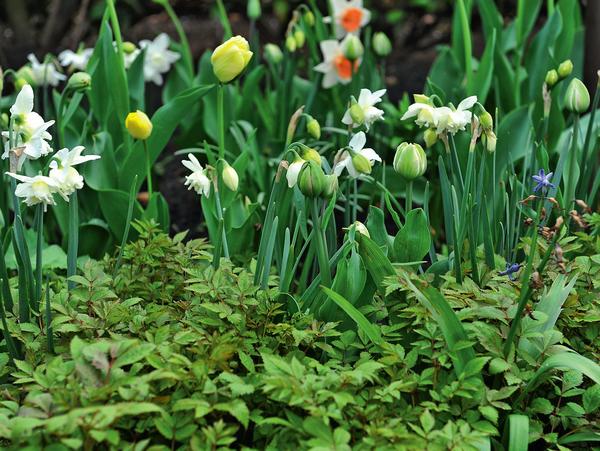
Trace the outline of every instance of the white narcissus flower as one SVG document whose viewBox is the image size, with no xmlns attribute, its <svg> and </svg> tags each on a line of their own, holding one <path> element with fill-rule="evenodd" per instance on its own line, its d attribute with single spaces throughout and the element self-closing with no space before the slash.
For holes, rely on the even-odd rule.
<svg viewBox="0 0 600 451">
<path fill-rule="evenodd" d="M 347 84 L 351 81 L 353 75 L 360 64 L 360 60 L 350 61 L 344 54 L 343 48 L 344 44 L 334 40 L 323 40 L 320 45 L 324 61 L 313 68 L 316 71 L 324 74 L 322 84 L 323 88 L 330 88 L 338 83 Z"/>
<path fill-rule="evenodd" d="M 336 26 L 336 33 L 338 38 L 341 38 L 348 34 L 356 34 L 360 32 L 361 28 L 365 26 L 370 20 L 371 15 L 369 10 L 363 8 L 363 0 L 332 0 L 332 17 L 325 17 L 324 22 L 329 23 L 334 22 Z"/>
<path fill-rule="evenodd" d="M 34 54 L 29 54 L 27 57 L 31 64 L 31 69 L 33 76 L 34 82 L 36 86 L 51 86 L 55 87 L 62 81 L 66 80 L 66 76 L 58 71 L 58 69 L 52 61 L 46 62 L 40 62 Z"/>
<path fill-rule="evenodd" d="M 362 111 L 364 118 L 363 122 L 366 127 L 367 131 L 371 128 L 370 127 L 375 121 L 383 119 L 384 111 L 375 107 L 377 103 L 381 102 L 383 96 L 386 92 L 386 89 L 384 89 L 373 92 L 367 89 L 361 89 L 357 104 Z M 353 128 L 358 127 L 363 124 L 355 123 L 351 114 L 350 108 L 348 108 L 342 120 L 343 123 L 347 125 L 352 125 Z"/>
<path fill-rule="evenodd" d="M 100 155 L 93 155 L 81 156 L 84 146 L 76 146 L 71 150 L 64 148 L 60 150 L 55 154 L 53 159 L 50 164 L 50 168 L 49 177 L 57 183 L 61 195 L 68 196 L 78 189 L 83 188 L 84 183 L 84 179 L 74 167 L 85 162 L 99 159 Z"/>
<path fill-rule="evenodd" d="M 361 131 L 352 137 L 349 144 L 351 151 L 345 151 L 342 153 L 340 161 L 335 165 L 333 170 L 336 175 L 340 176 L 345 167 L 352 178 L 356 178 L 366 171 L 363 170 L 358 170 L 355 166 L 353 160 L 358 155 L 364 162 L 365 158 L 371 168 L 375 161 L 382 162 L 381 158 L 372 148 L 364 148 L 366 141 L 366 137 L 365 133 Z"/>
<path fill-rule="evenodd" d="M 468 110 L 473 107 L 477 101 L 477 96 L 471 96 L 461 101 L 456 109 L 452 109 L 447 107 L 436 108 L 437 122 L 436 126 L 438 134 L 442 133 L 446 131 L 452 134 L 456 134 L 459 130 L 464 130 L 467 125 L 471 123 L 472 113 Z"/>
<path fill-rule="evenodd" d="M 172 64 L 177 61 L 181 56 L 177 53 L 169 50 L 170 41 L 169 36 L 165 33 L 160 33 L 153 41 L 147 40 L 140 41 L 140 48 L 145 49 L 144 62 L 144 76 L 146 81 L 151 81 L 158 85 L 163 85 L 163 80 L 162 74 L 168 72 Z"/>
<path fill-rule="evenodd" d="M 70 67 L 74 70 L 85 71 L 88 63 L 93 53 L 93 48 L 83 48 L 75 52 L 69 49 L 62 51 L 58 56 L 60 64 L 64 67 Z"/>
<path fill-rule="evenodd" d="M 412 104 L 411 104 L 406 112 L 402 117 L 401 120 L 404 120 L 416 117 L 415 122 L 418 126 L 423 127 L 432 127 L 437 125 L 436 117 L 436 108 L 431 105 L 432 104 L 426 103 L 417 102 Z"/>
<path fill-rule="evenodd" d="M 291 188 L 297 184 L 299 175 L 302 169 L 307 162 L 306 160 L 300 158 L 296 158 L 289 166 L 286 173 L 286 178 L 288 183 L 288 187 Z"/>
<path fill-rule="evenodd" d="M 41 175 L 30 177 L 18 174 L 7 172 L 8 175 L 21 182 L 16 186 L 15 195 L 24 199 L 27 206 L 33 206 L 39 204 L 44 204 L 44 211 L 46 211 L 48 205 L 56 205 L 53 195 L 55 192 L 60 194 L 57 182 L 51 178 Z M 68 197 L 64 199 L 68 202 Z"/>
<path fill-rule="evenodd" d="M 202 166 L 196 157 L 191 152 L 188 156 L 189 160 L 183 160 L 182 163 L 185 167 L 192 171 L 190 175 L 186 177 L 185 185 L 188 186 L 188 190 L 194 189 L 199 194 L 208 197 L 210 193 L 210 181 L 206 174 L 206 170 Z"/>
<path fill-rule="evenodd" d="M 11 115 L 14 125 L 13 133 L 14 147 L 22 147 L 22 152 L 19 158 L 17 169 L 20 170 L 23 163 L 26 158 L 33 159 L 37 159 L 52 152 L 52 149 L 46 140 L 52 140 L 52 136 L 46 131 L 55 121 L 45 122 L 43 118 L 37 113 L 33 112 L 34 100 L 33 88 L 28 84 L 23 86 L 10 110 Z M 11 150 L 9 141 L 10 135 L 9 131 L 3 131 L 2 136 L 6 139 L 5 150 L 2 157 L 4 159 L 8 158 Z"/>
</svg>

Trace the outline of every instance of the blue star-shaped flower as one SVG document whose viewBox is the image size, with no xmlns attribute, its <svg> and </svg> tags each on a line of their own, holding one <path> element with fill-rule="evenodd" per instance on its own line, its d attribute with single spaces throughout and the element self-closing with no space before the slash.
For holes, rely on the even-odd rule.
<svg viewBox="0 0 600 451">
<path fill-rule="evenodd" d="M 541 190 L 544 194 L 547 192 L 549 188 L 555 188 L 555 185 L 550 181 L 553 175 L 553 172 L 545 173 L 544 169 L 540 169 L 537 175 L 533 175 L 532 177 L 536 184 L 534 188 L 534 194 Z"/>
<path fill-rule="evenodd" d="M 508 276 L 511 281 L 517 280 L 514 274 L 518 272 L 521 268 L 521 264 L 517 263 L 506 263 L 506 270 L 499 273 L 499 275 L 504 276 Z"/>
</svg>

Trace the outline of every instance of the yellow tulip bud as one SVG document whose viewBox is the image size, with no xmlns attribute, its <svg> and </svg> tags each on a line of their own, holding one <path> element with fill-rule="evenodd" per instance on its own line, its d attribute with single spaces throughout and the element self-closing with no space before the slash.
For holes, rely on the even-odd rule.
<svg viewBox="0 0 600 451">
<path fill-rule="evenodd" d="M 141 140 L 145 140 L 151 135 L 153 126 L 151 121 L 145 113 L 139 110 L 135 111 L 128 114 L 125 121 L 125 125 L 128 131 L 133 138 Z"/>
<path fill-rule="evenodd" d="M 214 50 L 211 57 L 211 61 L 214 73 L 221 83 L 227 83 L 234 79 L 241 74 L 248 64 L 253 54 L 249 49 L 249 45 L 245 38 L 240 36 L 236 36 L 229 39 Z"/>
</svg>

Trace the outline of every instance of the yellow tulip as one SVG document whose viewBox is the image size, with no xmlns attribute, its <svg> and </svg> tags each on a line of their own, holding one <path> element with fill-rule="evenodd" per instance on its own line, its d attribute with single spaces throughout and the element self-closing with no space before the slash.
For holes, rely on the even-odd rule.
<svg viewBox="0 0 600 451">
<path fill-rule="evenodd" d="M 249 45 L 245 38 L 240 36 L 236 36 L 229 39 L 214 50 L 211 59 L 215 76 L 223 83 L 228 83 L 239 75 L 247 66 L 253 54 L 249 49 Z"/>
<path fill-rule="evenodd" d="M 151 121 L 145 113 L 139 110 L 129 113 L 125 121 L 125 125 L 130 135 L 135 138 L 141 140 L 145 140 L 151 135 L 153 126 Z"/>
</svg>

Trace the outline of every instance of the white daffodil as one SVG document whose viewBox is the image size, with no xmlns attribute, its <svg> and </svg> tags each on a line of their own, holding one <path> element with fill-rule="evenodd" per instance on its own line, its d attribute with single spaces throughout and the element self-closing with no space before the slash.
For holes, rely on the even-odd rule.
<svg viewBox="0 0 600 451">
<path fill-rule="evenodd" d="M 473 107 L 477 101 L 477 96 L 470 96 L 459 103 L 458 107 L 454 109 L 447 107 L 436 108 L 437 123 L 436 126 L 438 134 L 445 132 L 445 131 L 455 135 L 459 130 L 464 130 L 467 125 L 471 123 L 472 113 L 468 110 Z"/>
<path fill-rule="evenodd" d="M 324 74 L 322 85 L 325 89 L 330 88 L 338 83 L 347 84 L 351 81 L 353 75 L 360 64 L 360 60 L 351 61 L 345 55 L 343 50 L 344 42 L 341 43 L 336 40 L 323 40 L 320 45 L 324 61 L 316 66 L 314 70 Z"/>
<path fill-rule="evenodd" d="M 289 188 L 293 187 L 297 184 L 299 175 L 302 169 L 307 162 L 307 161 L 301 158 L 297 157 L 289 166 L 286 173 L 286 176 Z"/>
<path fill-rule="evenodd" d="M 194 189 L 199 194 L 208 197 L 210 193 L 210 181 L 206 174 L 206 171 L 194 155 L 190 153 L 188 156 L 189 160 L 183 160 L 182 163 L 185 167 L 192 171 L 190 175 L 186 177 L 185 185 L 188 186 L 188 190 Z"/>
<path fill-rule="evenodd" d="M 48 205 L 56 205 L 53 195 L 55 192 L 60 194 L 57 182 L 51 178 L 41 175 L 30 177 L 13 173 L 7 172 L 8 175 L 21 182 L 16 187 L 15 193 L 17 197 L 24 198 L 24 202 L 29 206 L 40 204 L 44 204 L 44 211 L 46 211 Z"/>
<path fill-rule="evenodd" d="M 63 51 L 58 55 L 58 59 L 60 63 L 63 67 L 69 67 L 73 70 L 85 71 L 88 63 L 93 53 L 93 48 L 83 48 L 75 52 L 69 49 Z"/>
<path fill-rule="evenodd" d="M 66 80 L 66 76 L 58 71 L 57 67 L 52 61 L 46 62 L 40 62 L 34 54 L 29 54 L 27 57 L 31 64 L 31 68 L 34 82 L 37 86 L 51 86 L 55 87 L 62 81 Z"/>
<path fill-rule="evenodd" d="M 356 178 L 361 174 L 369 174 L 375 161 L 382 162 L 381 158 L 372 148 L 364 148 L 366 141 L 366 137 L 365 133 L 361 131 L 352 137 L 349 144 L 351 150 L 343 152 L 340 159 L 334 166 L 334 173 L 339 177 L 341 174 L 345 167 L 352 178 Z"/>
<path fill-rule="evenodd" d="M 81 156 L 84 146 L 76 146 L 71 150 L 64 148 L 60 150 L 55 154 L 53 159 L 50 164 L 50 168 L 49 177 L 56 182 L 62 196 L 68 196 L 78 189 L 83 188 L 84 183 L 84 179 L 74 167 L 85 162 L 99 159 L 100 155 L 93 155 Z"/>
<path fill-rule="evenodd" d="M 334 22 L 336 26 L 336 33 L 338 38 L 341 38 L 348 34 L 358 34 L 360 31 L 370 20 L 371 15 L 369 10 L 363 8 L 363 0 L 332 0 L 332 17 L 325 17 L 324 22 L 329 23 Z"/>
<path fill-rule="evenodd" d="M 169 50 L 170 41 L 169 36 L 165 33 L 161 33 L 152 41 L 143 39 L 140 43 L 140 48 L 145 49 L 144 66 L 144 76 L 146 81 L 151 81 L 158 85 L 163 85 L 163 80 L 162 74 L 168 72 L 172 64 L 177 61 L 181 56 L 177 53 Z"/>
<path fill-rule="evenodd" d="M 53 138 L 47 130 L 55 121 L 45 122 L 43 118 L 37 113 L 33 112 L 34 100 L 33 88 L 29 85 L 24 85 L 10 109 L 11 119 L 14 123 L 13 136 L 15 148 L 22 148 L 22 152 L 19 158 L 17 168 L 19 171 L 23 163 L 26 158 L 33 159 L 37 159 L 52 152 L 51 148 L 47 141 Z M 11 149 L 9 141 L 10 135 L 10 131 L 3 131 L 2 136 L 6 139 L 5 150 L 2 159 L 8 158 Z"/>
<path fill-rule="evenodd" d="M 375 107 L 377 103 L 381 102 L 383 96 L 386 92 L 386 89 L 384 89 L 373 92 L 367 89 L 361 89 L 357 103 L 348 108 L 342 120 L 343 124 L 350 125 L 354 128 L 358 127 L 364 124 L 368 132 L 369 128 L 375 121 L 383 119 L 384 111 Z M 362 116 L 362 122 L 356 122 L 356 114 L 353 114 L 352 108 L 360 108 L 360 112 L 359 116 Z"/>
<path fill-rule="evenodd" d="M 423 127 L 432 127 L 437 125 L 437 115 L 436 108 L 429 103 L 416 102 L 416 103 L 411 104 L 406 112 L 402 117 L 401 120 L 404 120 L 416 117 L 415 122 L 418 126 Z"/>
<path fill-rule="evenodd" d="M 142 51 L 138 48 L 137 48 L 132 51 L 132 52 L 124 54 L 124 67 L 128 70 L 141 52 Z"/>
</svg>

